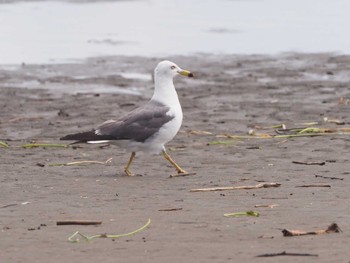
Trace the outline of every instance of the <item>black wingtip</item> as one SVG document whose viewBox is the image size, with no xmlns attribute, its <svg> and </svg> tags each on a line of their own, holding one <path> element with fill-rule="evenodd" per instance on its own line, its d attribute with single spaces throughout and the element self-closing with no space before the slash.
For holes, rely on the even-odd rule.
<svg viewBox="0 0 350 263">
<path fill-rule="evenodd" d="M 108 135 L 99 135 L 95 133 L 95 130 L 90 130 L 92 131 L 78 133 L 74 134 L 70 134 L 60 138 L 60 140 L 73 140 L 82 143 L 90 141 L 110 140 L 112 140 L 116 139 L 112 136 Z"/>
<path fill-rule="evenodd" d="M 70 134 L 72 135 L 67 135 L 63 137 L 60 138 L 60 140 L 77 140 L 75 139 L 74 139 L 74 135 L 76 134 Z"/>
<path fill-rule="evenodd" d="M 68 140 L 70 139 L 66 137 L 69 137 L 69 135 L 59 138 L 59 140 Z"/>
<path fill-rule="evenodd" d="M 73 140 L 81 142 L 85 142 L 91 140 L 89 139 L 93 140 L 95 139 L 94 137 L 96 136 L 94 132 L 95 131 L 88 131 L 90 132 L 85 132 L 73 134 L 70 134 L 60 138 L 60 140 Z"/>
</svg>

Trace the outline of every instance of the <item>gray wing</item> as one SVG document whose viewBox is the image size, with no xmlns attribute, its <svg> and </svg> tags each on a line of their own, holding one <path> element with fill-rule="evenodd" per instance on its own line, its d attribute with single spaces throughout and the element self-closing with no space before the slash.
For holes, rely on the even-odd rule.
<svg viewBox="0 0 350 263">
<path fill-rule="evenodd" d="M 175 116 L 166 115 L 170 108 L 160 103 L 153 101 L 149 101 L 144 107 L 138 108 L 116 121 L 113 120 L 107 121 L 95 129 L 91 131 L 68 135 L 61 138 L 61 140 L 75 140 L 79 142 L 106 140 L 133 140 L 139 142 L 143 142 L 157 132 L 166 123 L 173 119 Z"/>
<path fill-rule="evenodd" d="M 116 121 L 108 121 L 98 127 L 95 131 L 96 135 L 111 137 L 115 140 L 132 140 L 140 142 L 144 142 L 146 140 L 158 131 L 164 124 L 168 122 L 174 118 L 174 116 L 166 115 L 170 108 L 158 102 L 151 101 L 143 107 L 136 109 L 120 119 Z"/>
</svg>

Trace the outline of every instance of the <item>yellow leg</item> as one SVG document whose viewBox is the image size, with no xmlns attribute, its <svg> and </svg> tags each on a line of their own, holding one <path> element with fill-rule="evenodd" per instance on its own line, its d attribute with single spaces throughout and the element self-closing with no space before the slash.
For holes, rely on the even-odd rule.
<svg viewBox="0 0 350 263">
<path fill-rule="evenodd" d="M 172 164 L 178 173 L 179 174 L 189 174 L 177 164 L 166 152 L 166 151 L 163 150 L 162 152 L 164 157 Z"/>
<path fill-rule="evenodd" d="M 127 175 L 129 176 L 133 176 L 133 175 L 130 171 L 129 169 L 134 158 L 135 158 L 136 154 L 135 152 L 132 152 L 129 160 L 124 170 Z"/>
</svg>

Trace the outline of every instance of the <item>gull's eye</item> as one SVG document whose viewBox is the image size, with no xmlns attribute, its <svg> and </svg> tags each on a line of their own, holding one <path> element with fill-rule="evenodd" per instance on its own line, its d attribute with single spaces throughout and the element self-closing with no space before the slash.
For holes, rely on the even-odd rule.
<svg viewBox="0 0 350 263">
<path fill-rule="evenodd" d="M 176 68 L 175 66 L 171 66 L 171 68 L 172 70 Z"/>
</svg>

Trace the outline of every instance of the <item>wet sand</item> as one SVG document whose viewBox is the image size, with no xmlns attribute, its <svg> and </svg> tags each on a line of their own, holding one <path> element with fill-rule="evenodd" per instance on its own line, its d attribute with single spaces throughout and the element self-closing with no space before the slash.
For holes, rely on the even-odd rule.
<svg viewBox="0 0 350 263">
<path fill-rule="evenodd" d="M 20 68 L 4 67 L 0 70 L 1 104 L 0 139 L 7 142 L 11 147 L 1 148 L 0 255 L 1 262 L 178 262 L 296 262 L 349 262 L 348 242 L 350 235 L 350 194 L 349 135 L 330 134 L 326 136 L 292 138 L 231 140 L 216 136 L 225 134 L 246 135 L 251 128 L 257 133 L 276 134 L 272 129 L 258 129 L 284 123 L 288 128 L 304 126 L 306 122 L 319 122 L 318 127 L 339 128 L 349 127 L 349 84 L 350 56 L 331 54 L 287 54 L 276 56 L 214 56 L 205 54 L 191 57 L 174 57 L 168 58 L 197 74 L 195 79 L 176 78 L 175 82 L 184 112 L 184 123 L 177 137 L 167 145 L 173 158 L 189 172 L 197 172 L 195 176 L 168 178 L 174 171 L 161 156 L 138 155 L 132 167 L 132 171 L 143 176 L 128 177 L 124 175 L 123 168 L 129 158 L 128 154 L 113 146 L 82 145 L 77 148 L 38 148 L 26 149 L 18 147 L 28 142 L 63 143 L 57 138 L 70 133 L 88 129 L 110 118 L 116 118 L 148 101 L 153 91 L 151 74 L 154 67 L 161 58 L 121 57 L 94 58 L 75 64 L 40 65 L 24 65 Z M 149 217 L 152 221 L 150 227 L 132 236 L 118 239 L 96 239 L 89 243 L 70 244 L 66 239 L 77 230 L 87 235 L 102 234 L 118 234 L 132 231 L 145 224 Z M 331 234 L 294 237 L 283 237 L 281 230 L 286 228 L 310 231 L 325 228 L 333 222 L 337 223 L 343 232 Z M 281 183 L 279 188 L 270 188 L 213 192 L 190 192 L 191 189 L 221 186 L 255 185 L 262 183 Z M 74 219 L 103 221 L 100 226 L 56 226 L 56 221 Z M 93 164 L 82 166 L 49 166 L 55 164 L 86 160 L 104 161 L 113 158 L 109 165 Z M 256 255 L 281 252 L 318 254 L 318 257 L 290 256 L 260 258 Z M 259 212 L 261 217 L 226 218 L 223 214 L 251 210 Z M 301 165 L 292 161 L 324 162 L 324 165 Z M 331 187 L 296 187 L 309 184 L 326 184 Z M 324 121 L 324 118 L 339 120 L 343 125 Z M 273 208 L 254 206 L 278 204 Z"/>
</svg>

